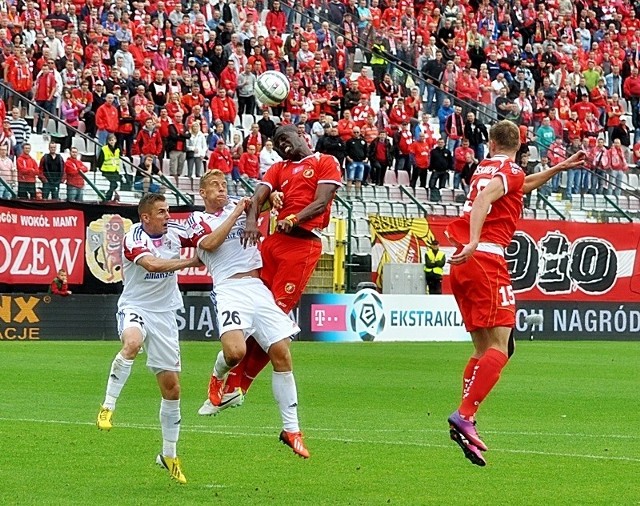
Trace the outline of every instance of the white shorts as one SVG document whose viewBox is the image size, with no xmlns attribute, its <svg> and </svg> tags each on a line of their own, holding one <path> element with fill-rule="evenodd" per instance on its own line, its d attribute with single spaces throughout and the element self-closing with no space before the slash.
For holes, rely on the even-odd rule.
<svg viewBox="0 0 640 506">
<path fill-rule="evenodd" d="M 260 279 L 248 277 L 240 279 L 228 279 L 217 285 L 212 293 L 212 299 L 217 317 L 218 328 L 220 336 L 227 332 L 234 330 L 244 330 L 245 338 L 252 336 L 266 353 L 271 345 L 296 334 L 301 331 L 296 323 L 283 312 L 277 305 L 272 294 Z"/>
<path fill-rule="evenodd" d="M 122 308 L 117 314 L 118 335 L 122 340 L 122 333 L 129 328 L 136 328 L 141 331 L 147 356 L 147 367 L 156 373 L 160 371 L 170 371 L 181 372 L 181 367 L 179 341 L 179 335 L 175 311 L 153 312 L 138 308 Z"/>
</svg>

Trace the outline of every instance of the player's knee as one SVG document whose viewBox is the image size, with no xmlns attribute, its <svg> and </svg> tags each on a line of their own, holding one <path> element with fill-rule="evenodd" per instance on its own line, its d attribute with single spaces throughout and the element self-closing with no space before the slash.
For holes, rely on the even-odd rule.
<svg viewBox="0 0 640 506">
<path fill-rule="evenodd" d="M 123 336 L 123 344 L 121 354 L 125 359 L 130 360 L 135 359 L 140 350 L 142 346 L 143 342 L 142 336 L 137 333 L 131 332 Z"/>
<path fill-rule="evenodd" d="M 288 339 L 274 344 L 269 348 L 268 354 L 275 372 L 283 372 L 292 370 L 292 361 L 289 349 L 289 343 Z"/>
<path fill-rule="evenodd" d="M 169 371 L 161 371 L 157 376 L 161 392 L 163 398 L 169 400 L 178 400 L 180 397 L 181 388 L 180 387 L 179 378 L 177 374 Z"/>
<path fill-rule="evenodd" d="M 225 361 L 229 367 L 234 367 L 240 363 L 244 357 L 246 352 L 246 348 L 235 347 L 235 348 L 229 350 L 225 350 L 224 355 Z"/>
</svg>

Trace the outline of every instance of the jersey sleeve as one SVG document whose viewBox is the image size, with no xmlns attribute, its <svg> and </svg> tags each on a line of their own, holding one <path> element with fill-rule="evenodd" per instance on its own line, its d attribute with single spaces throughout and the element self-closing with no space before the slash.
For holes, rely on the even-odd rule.
<svg viewBox="0 0 640 506">
<path fill-rule="evenodd" d="M 268 186 L 272 192 L 275 191 L 280 190 L 280 172 L 284 162 L 276 162 L 270 167 L 264 175 L 262 179 L 259 183 L 264 184 Z"/>
<path fill-rule="evenodd" d="M 500 177 L 503 183 L 505 194 L 521 189 L 524 183 L 525 175 L 523 170 L 516 164 L 512 162 L 509 162 L 502 165 L 495 175 L 495 177 Z"/>
<path fill-rule="evenodd" d="M 174 222 L 169 222 L 169 229 L 172 230 L 180 243 L 181 248 L 196 247 L 192 239 L 192 235 L 188 227 L 184 225 Z"/>
<path fill-rule="evenodd" d="M 123 246 L 123 251 L 125 258 L 134 263 L 137 263 L 140 258 L 147 255 L 153 255 L 146 242 L 143 237 L 137 238 L 129 234 L 127 234 L 124 239 Z"/>
<path fill-rule="evenodd" d="M 333 155 L 321 155 L 318 165 L 318 173 L 317 175 L 319 184 L 324 183 L 330 183 L 340 187 L 342 186 L 341 172 L 338 160 Z"/>
<path fill-rule="evenodd" d="M 212 232 L 212 229 L 206 220 L 206 216 L 202 212 L 196 211 L 191 214 L 188 219 L 186 228 L 185 241 L 188 242 L 190 247 L 197 247 L 201 241 L 207 235 Z"/>
</svg>

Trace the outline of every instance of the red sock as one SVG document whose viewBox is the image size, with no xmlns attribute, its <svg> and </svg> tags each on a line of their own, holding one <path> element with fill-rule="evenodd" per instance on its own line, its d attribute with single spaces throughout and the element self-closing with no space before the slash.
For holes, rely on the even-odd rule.
<svg viewBox="0 0 640 506">
<path fill-rule="evenodd" d="M 241 380 L 241 386 L 243 393 L 246 393 L 254 380 L 270 361 L 270 359 L 266 352 L 257 344 L 252 350 L 251 354 L 247 353 L 245 357 L 246 363 Z"/>
<path fill-rule="evenodd" d="M 475 372 L 468 388 L 468 391 L 464 397 L 460 406 L 459 411 L 462 416 L 470 420 L 474 417 L 480 404 L 488 395 L 500 378 L 501 371 L 508 362 L 508 358 L 505 354 L 498 350 L 490 347 L 478 361 L 475 367 Z"/>
<path fill-rule="evenodd" d="M 463 373 L 463 382 L 462 399 L 468 393 L 469 387 L 472 381 L 474 376 L 475 368 L 479 360 L 479 358 L 471 357 L 468 362 Z"/>
</svg>

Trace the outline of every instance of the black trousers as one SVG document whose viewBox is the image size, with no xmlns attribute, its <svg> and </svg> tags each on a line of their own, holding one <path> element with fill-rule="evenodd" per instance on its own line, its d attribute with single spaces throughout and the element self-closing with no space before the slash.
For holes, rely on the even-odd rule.
<svg viewBox="0 0 640 506">
<path fill-rule="evenodd" d="M 382 163 L 374 159 L 371 163 L 371 169 L 372 171 L 371 176 L 371 180 L 372 184 L 376 184 L 381 186 L 384 184 L 384 180 L 386 173 L 388 169 L 388 165 Z"/>
<path fill-rule="evenodd" d="M 414 165 L 411 177 L 411 181 L 410 186 L 415 189 L 418 178 L 420 181 L 420 186 L 426 189 L 428 171 L 426 168 L 422 169 Z"/>
<path fill-rule="evenodd" d="M 243 114 L 251 114 L 251 115 L 255 114 L 255 98 L 252 94 L 252 96 L 246 97 L 238 96 L 238 114 L 241 119 Z"/>
<path fill-rule="evenodd" d="M 36 185 L 34 181 L 34 183 L 22 182 L 18 182 L 18 188 L 17 195 L 19 199 L 36 199 Z"/>
<path fill-rule="evenodd" d="M 442 294 L 442 279 L 438 277 L 432 276 L 426 276 L 426 280 L 428 291 L 428 293 L 432 295 L 437 294 Z"/>
</svg>

